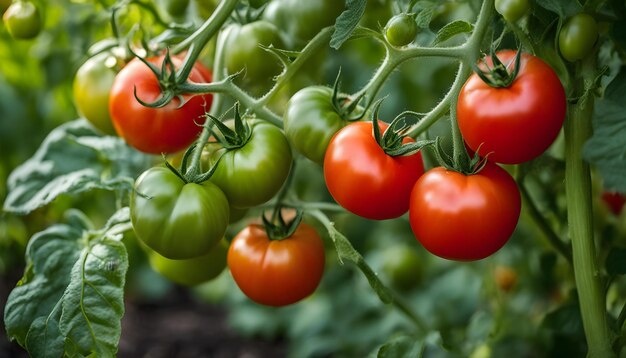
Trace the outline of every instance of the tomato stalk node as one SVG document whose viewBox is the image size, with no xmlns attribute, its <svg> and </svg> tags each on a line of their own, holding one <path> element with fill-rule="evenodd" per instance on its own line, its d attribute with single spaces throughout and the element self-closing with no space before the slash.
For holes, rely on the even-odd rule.
<svg viewBox="0 0 626 358">
<path fill-rule="evenodd" d="M 358 104 L 365 99 L 365 94 L 364 92 L 360 94 L 354 99 L 347 95 L 341 94 L 339 89 L 341 85 L 341 67 L 339 70 L 333 86 L 332 103 L 335 110 L 340 116 L 343 119 L 349 122 L 358 121 L 365 115 L 365 111 Z"/>
<path fill-rule="evenodd" d="M 218 129 L 219 133 L 217 133 L 211 129 L 209 129 L 218 142 L 227 150 L 231 150 L 243 147 L 250 139 L 252 132 L 250 125 L 245 121 L 242 118 L 239 111 L 239 103 L 237 102 L 234 106 L 234 130 L 230 128 L 219 119 L 207 113 L 205 115 Z M 205 124 L 206 127 L 209 124 Z"/>
</svg>

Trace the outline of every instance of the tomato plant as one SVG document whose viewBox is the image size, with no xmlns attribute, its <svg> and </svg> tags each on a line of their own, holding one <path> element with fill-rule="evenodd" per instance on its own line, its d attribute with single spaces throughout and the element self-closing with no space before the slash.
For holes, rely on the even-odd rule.
<svg viewBox="0 0 626 358">
<path fill-rule="evenodd" d="M 204 255 L 216 246 L 224 234 L 229 220 L 229 206 L 225 195 L 219 188 L 210 182 L 197 183 L 186 183 L 168 168 L 156 167 L 146 171 L 137 179 L 131 199 L 130 207 L 132 224 L 137 237 L 150 248 L 169 259 L 188 259 Z"/>
<path fill-rule="evenodd" d="M 371 122 L 357 122 L 349 125 L 340 130 L 332 139 L 327 148 L 324 160 L 324 178 L 329 191 L 335 200 L 343 207 L 353 213 L 366 218 L 380 220 L 395 218 L 405 213 L 409 207 L 409 196 L 415 182 L 424 171 L 421 154 L 417 153 L 407 156 L 400 156 L 394 157 L 387 154 L 374 137 Z M 386 123 L 380 123 L 380 128 L 383 132 L 389 127 Z M 404 138 L 403 143 L 411 142 L 411 138 Z"/>
<path fill-rule="evenodd" d="M 559 34 L 559 49 L 562 56 L 567 60 L 571 62 L 581 59 L 589 53 L 595 44 L 598 37 L 598 27 L 594 18 L 590 15 L 584 13 L 580 13 L 568 19 L 562 27 Z"/>
<path fill-rule="evenodd" d="M 42 28 L 42 20 L 37 6 L 33 3 L 29 1 L 16 1 L 9 6 L 4 13 L 3 20 L 7 29 L 12 36 L 17 39 L 30 39 L 38 35 Z"/>
<path fill-rule="evenodd" d="M 488 163 L 481 171 L 475 174 L 467 175 L 439 167 L 427 171 L 415 184 L 410 196 L 410 219 L 411 227 L 417 239 L 427 250 L 436 255 L 448 259 L 466 261 L 482 259 L 491 255 L 507 243 L 517 225 L 521 208 L 521 197 L 514 179 L 505 171 L 494 164 Z"/>
<path fill-rule="evenodd" d="M 195 140 L 202 129 L 199 124 L 203 123 L 205 110 L 210 108 L 212 100 L 211 95 L 193 96 L 183 96 L 185 103 L 181 105 L 180 99 L 176 99 L 159 108 L 152 108 L 142 105 L 136 98 L 148 103 L 157 100 L 161 95 L 161 85 L 155 75 L 150 68 L 138 59 L 133 59 L 117 74 L 109 95 L 109 111 L 116 131 L 128 144 L 143 152 L 156 154 L 177 152 L 185 148 Z M 190 81 L 197 82 L 209 82 L 211 78 L 204 78 L 201 71 L 194 67 L 189 76 Z M 163 56 L 147 59 L 151 63 L 160 67 L 164 61 Z M 181 60 L 173 57 L 172 61 L 176 67 L 181 64 Z"/>
<path fill-rule="evenodd" d="M 387 40 L 391 45 L 401 47 L 399 46 L 404 46 L 412 42 L 416 37 L 418 30 L 417 24 L 412 16 L 406 13 L 402 13 L 390 18 L 385 27 L 385 36 Z"/>
<path fill-rule="evenodd" d="M 171 281 L 184 286 L 192 286 L 200 284 L 215 278 L 223 271 L 226 266 L 226 257 L 228 250 L 228 245 L 225 240 L 221 240 L 217 245 L 204 255 L 192 258 L 177 260 L 169 259 L 152 250 L 148 251 L 148 256 L 151 267 L 157 272 Z"/>
<path fill-rule="evenodd" d="M 496 162 L 510 164 L 516 164 L 532 160 L 541 154 L 553 143 L 560 131 L 565 117 L 566 105 L 565 91 L 556 73 L 542 60 L 529 54 L 522 54 L 520 58 L 519 69 L 509 86 L 496 87 L 486 82 L 476 73 L 470 76 L 459 95 L 457 106 L 458 124 L 464 139 L 472 150 Z M 496 54 L 500 60 L 510 68 L 515 66 L 516 53 L 512 51 L 501 51 Z"/>
<path fill-rule="evenodd" d="M 107 53 L 102 53 L 87 60 L 78 70 L 73 82 L 73 93 L 78 111 L 98 129 L 104 133 L 110 135 L 116 134 L 109 112 L 109 94 L 117 73 L 116 68 L 118 65 L 115 57 Z"/>
<path fill-rule="evenodd" d="M 260 225 L 249 225 L 235 236 L 229 249 L 227 258 L 228 266 L 235 281 L 239 287 L 249 298 L 258 303 L 271 306 L 283 306 L 297 302 L 310 295 L 317 287 L 323 274 L 325 258 L 324 247 L 320 237 L 316 230 L 307 224 L 301 223 L 290 236 L 280 239 L 270 240 L 264 227 Z"/>
</svg>

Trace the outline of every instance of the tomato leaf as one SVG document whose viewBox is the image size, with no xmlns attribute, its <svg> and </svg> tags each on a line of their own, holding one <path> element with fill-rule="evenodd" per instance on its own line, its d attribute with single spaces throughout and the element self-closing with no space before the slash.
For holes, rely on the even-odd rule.
<svg viewBox="0 0 626 358">
<path fill-rule="evenodd" d="M 331 38 L 330 45 L 333 49 L 338 49 L 342 46 L 344 42 L 348 40 L 358 24 L 365 11 L 367 0 L 346 0 L 346 8 L 336 20 L 335 29 Z"/>
<path fill-rule="evenodd" d="M 127 146 L 122 139 L 114 137 L 100 137 L 84 119 L 81 119 L 63 124 L 52 131 L 32 157 L 12 172 L 7 181 L 9 192 L 4 203 L 4 210 L 21 214 L 26 214 L 49 203 L 62 194 L 75 194 L 95 189 L 101 189 L 113 191 L 122 190 L 131 190 L 134 179 L 148 164 L 149 157 L 134 150 Z"/>
<path fill-rule="evenodd" d="M 424 347 L 423 342 L 415 337 L 409 336 L 402 336 L 394 338 L 380 347 L 377 354 L 378 358 L 407 357 L 422 357 Z"/>
<path fill-rule="evenodd" d="M 583 9 L 578 0 L 572 1 L 546 0 L 542 1 L 538 1 L 536 4 L 547 10 L 553 12 L 557 14 L 561 17 L 565 17 L 580 13 Z"/>
<path fill-rule="evenodd" d="M 125 208 L 115 214 L 104 229 L 99 231 L 89 230 L 90 224 L 75 215 L 69 218 L 67 224 L 58 224 L 32 236 L 26 251 L 27 267 L 23 277 L 9 296 L 5 309 L 4 318 L 8 336 L 24 347 L 31 355 L 36 357 L 85 356 L 94 352 L 99 356 L 115 356 L 121 331 L 121 318 L 124 312 L 123 292 L 128 262 L 125 246 L 121 243 L 120 226 L 129 221 L 129 210 Z"/>
<path fill-rule="evenodd" d="M 437 32 L 436 37 L 432 45 L 435 46 L 461 33 L 469 33 L 474 29 L 473 25 L 465 21 L 457 20 L 446 25 Z"/>
<path fill-rule="evenodd" d="M 416 23 L 418 27 L 424 29 L 428 29 L 431 22 L 434 16 L 436 8 L 439 4 L 435 2 L 429 2 L 423 1 L 425 2 L 419 2 L 418 5 L 424 7 L 417 14 L 415 18 Z"/>
<path fill-rule="evenodd" d="M 325 215 L 321 214 L 312 213 L 316 218 L 322 222 L 328 231 L 329 235 L 335 246 L 339 259 L 340 263 L 344 264 L 344 259 L 351 261 L 362 271 L 372 288 L 383 303 L 388 304 L 392 302 L 394 298 L 389 290 L 380 280 L 377 275 L 367 263 L 361 254 L 357 251 L 354 248 L 348 239 L 335 228 L 334 225 Z"/>
<path fill-rule="evenodd" d="M 583 154 L 585 159 L 598 168 L 604 181 L 604 186 L 606 190 L 626 193 L 626 183 L 623 179 L 626 175 L 626 168 L 623 164 L 623 159 L 626 154 L 626 117 L 626 104 L 623 100 L 626 96 L 626 71 L 621 71 L 607 87 L 603 98 L 596 101 L 593 123 L 594 133 L 584 146 Z"/>
</svg>

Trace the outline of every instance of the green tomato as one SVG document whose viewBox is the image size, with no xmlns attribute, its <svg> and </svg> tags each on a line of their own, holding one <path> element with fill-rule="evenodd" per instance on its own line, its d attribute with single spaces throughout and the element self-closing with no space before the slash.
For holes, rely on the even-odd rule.
<svg viewBox="0 0 626 358">
<path fill-rule="evenodd" d="M 502 15 L 508 22 L 514 23 L 526 14 L 530 10 L 530 5 L 529 0 L 496 0 L 495 5 L 496 11 Z"/>
<path fill-rule="evenodd" d="M 385 27 L 385 36 L 387 40 L 391 45 L 399 47 L 404 46 L 412 42 L 416 36 L 418 31 L 418 27 L 413 17 L 405 13 L 401 13 L 392 17 L 387 23 Z"/>
<path fill-rule="evenodd" d="M 109 112 L 109 93 L 114 81 L 117 71 L 106 64 L 110 61 L 116 62 L 115 58 L 107 53 L 101 53 L 87 60 L 78 70 L 73 82 L 73 93 L 78 112 L 85 118 L 95 127 L 104 133 L 110 135 L 116 134 Z"/>
<path fill-rule="evenodd" d="M 223 238 L 217 245 L 206 254 L 201 256 L 189 259 L 177 260 L 169 259 L 151 250 L 148 251 L 149 263 L 154 270 L 171 281 L 184 286 L 193 286 L 214 279 L 223 271 L 226 266 L 226 257 L 228 250 L 228 243 Z"/>
<path fill-rule="evenodd" d="M 263 14 L 264 19 L 276 25 L 285 35 L 285 40 L 289 48 L 300 49 L 324 28 L 333 25 L 336 19 L 344 9 L 344 2 L 335 0 L 277 0 L 269 3 Z"/>
<path fill-rule="evenodd" d="M 3 15 L 3 19 L 9 33 L 16 39 L 31 39 L 38 35 L 42 27 L 42 20 L 37 6 L 31 2 L 23 1 L 19 1 L 11 4 Z"/>
<path fill-rule="evenodd" d="M 184 15 L 189 4 L 189 0 L 163 0 L 166 11 L 172 16 L 177 17 Z"/>
<path fill-rule="evenodd" d="M 319 86 L 311 86 L 298 91 L 290 100 L 284 113 L 284 127 L 285 133 L 293 147 L 307 158 L 322 165 L 327 146 L 334 134 L 349 123 L 337 111 L 332 101 L 333 90 L 327 87 Z"/>
<path fill-rule="evenodd" d="M 409 290 L 415 287 L 421 282 L 423 275 L 423 260 L 418 254 L 414 248 L 402 244 L 389 247 L 383 254 L 383 271 L 390 280 L 391 285 L 401 290 Z"/>
<path fill-rule="evenodd" d="M 225 194 L 209 180 L 200 184 L 183 182 L 179 177 L 170 170 L 164 167 L 155 167 L 146 171 L 137 179 L 130 203 L 131 219 L 136 236 L 151 249 L 170 259 L 187 259 L 204 255 L 214 248 L 225 233 L 229 220 L 229 206 Z"/>
<path fill-rule="evenodd" d="M 579 13 L 568 20 L 562 27 L 559 34 L 559 47 L 562 57 L 569 61 L 573 62 L 581 59 L 590 53 L 598 37 L 598 27 L 596 22 L 592 16 L 583 13 Z"/>
<path fill-rule="evenodd" d="M 259 205 L 271 199 L 280 189 L 284 183 L 290 171 L 292 160 L 292 154 L 289 144 L 282 131 L 273 125 L 261 120 L 251 120 L 247 122 L 251 126 L 252 133 L 247 143 L 238 148 L 229 150 L 223 148 L 218 144 L 212 144 L 207 147 L 210 153 L 208 167 L 210 167 L 221 157 L 216 169 L 210 180 L 224 192 L 231 206 L 238 208 L 246 208 Z"/>
<path fill-rule="evenodd" d="M 271 45 L 278 48 L 282 48 L 283 44 L 278 29 L 273 25 L 266 21 L 257 21 L 241 26 L 236 26 L 229 35 L 228 41 L 225 52 L 225 64 L 229 74 L 234 74 L 245 68 L 245 74 L 240 76 L 241 84 L 255 94 L 259 94 L 272 83 L 273 77 L 279 74 L 282 70 L 281 64 L 275 56 L 261 48 L 260 45 L 267 47 Z"/>
</svg>

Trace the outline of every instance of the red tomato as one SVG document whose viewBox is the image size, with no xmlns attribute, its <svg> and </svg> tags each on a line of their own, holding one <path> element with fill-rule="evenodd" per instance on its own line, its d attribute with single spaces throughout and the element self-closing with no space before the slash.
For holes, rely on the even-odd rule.
<svg viewBox="0 0 626 358">
<path fill-rule="evenodd" d="M 619 215 L 621 212 L 626 201 L 626 196 L 620 193 L 616 192 L 602 192 L 602 198 L 604 202 L 610 210 L 614 215 Z"/>
<path fill-rule="evenodd" d="M 183 96 L 187 102 L 179 109 L 180 100 L 175 98 L 163 108 L 151 108 L 141 105 L 133 95 L 136 88 L 137 97 L 143 101 L 149 103 L 158 99 L 161 95 L 161 88 L 156 77 L 147 66 L 138 59 L 133 59 L 117 75 L 111 89 L 109 104 L 110 113 L 117 133 L 130 145 L 143 152 L 155 154 L 176 152 L 184 149 L 194 141 L 202 128 L 199 124 L 204 122 L 203 114 L 210 109 L 213 97 L 209 94 L 192 96 L 188 95 Z M 200 69 L 196 63 L 189 76 L 189 81 L 198 83 L 209 82 L 212 78 L 205 78 L 211 73 L 204 69 Z M 164 56 L 147 59 L 160 69 Z M 178 68 L 183 60 L 173 57 L 172 61 Z"/>
<path fill-rule="evenodd" d="M 551 67 L 537 57 L 527 54 L 521 54 L 519 74 L 509 87 L 496 88 L 488 85 L 476 73 L 472 74 L 463 87 L 458 98 L 457 113 L 459 128 L 466 142 L 472 150 L 477 151 L 480 145 L 479 155 L 484 156 L 490 152 L 489 159 L 495 162 L 511 164 L 517 164 L 531 160 L 543 153 L 556 138 L 562 126 L 565 117 L 566 107 L 565 91 L 558 77 Z M 505 65 L 515 59 L 516 52 L 511 50 L 497 52 L 498 57 Z"/>
<path fill-rule="evenodd" d="M 443 258 L 462 261 L 479 260 L 491 255 L 501 248 L 510 238 L 517 224 L 520 215 L 521 201 L 519 190 L 513 178 L 504 170 L 495 164 L 489 163 L 478 174 L 468 175 L 438 167 L 426 172 L 416 183 L 411 194 L 410 213 L 410 224 L 416 238 L 428 251 Z"/>
<path fill-rule="evenodd" d="M 422 158 L 419 152 L 409 156 L 401 156 L 393 157 L 386 154 L 376 141 L 372 132 L 372 122 L 354 122 L 340 130 L 329 143 L 324 160 L 324 175 L 327 187 L 334 199 L 343 207 L 355 214 L 369 219 L 380 220 L 395 218 L 405 213 L 409 207 L 409 199 L 412 188 L 416 181 L 424 171 Z M 389 126 L 383 122 L 379 122 L 381 133 Z M 402 141 L 406 143 L 414 140 L 407 137 Z"/>
<path fill-rule="evenodd" d="M 270 240 L 263 226 L 255 224 L 249 225 L 236 235 L 232 242 L 228 252 L 227 260 L 232 276 L 242 292 L 255 302 L 271 306 L 282 306 L 294 303 L 310 295 L 317 287 L 323 274 L 325 257 L 323 242 L 315 229 L 305 223 L 301 223 L 294 233 L 289 237 L 279 240 Z"/>
</svg>

